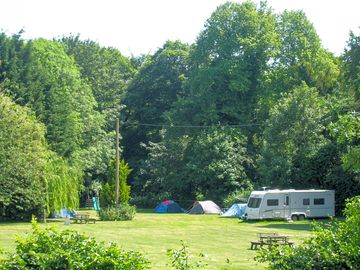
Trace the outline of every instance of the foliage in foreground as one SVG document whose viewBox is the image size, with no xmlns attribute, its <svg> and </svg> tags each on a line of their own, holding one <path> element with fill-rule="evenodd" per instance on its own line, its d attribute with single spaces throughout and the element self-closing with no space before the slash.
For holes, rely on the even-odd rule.
<svg viewBox="0 0 360 270">
<path fill-rule="evenodd" d="M 32 229 L 32 233 L 25 238 L 21 238 L 17 239 L 16 253 L 10 255 L 7 259 L 0 261 L 0 269 L 5 270 L 18 269 L 16 270 L 35 269 L 104 269 L 139 270 L 149 268 L 149 263 L 140 252 L 126 251 L 120 248 L 114 243 L 106 245 L 102 242 L 96 242 L 94 238 L 90 238 L 77 232 L 68 230 L 58 232 L 53 227 L 43 229 L 33 220 Z"/>
<path fill-rule="evenodd" d="M 182 240 L 181 243 L 182 247 L 178 250 L 172 249 L 168 249 L 167 251 L 167 255 L 171 262 L 171 266 L 176 269 L 179 270 L 188 270 L 196 268 L 201 268 L 207 265 L 202 260 L 200 260 L 206 256 L 202 253 L 199 254 L 199 260 L 197 261 L 192 261 L 192 257 L 190 253 L 189 252 L 189 246 L 185 243 Z"/>
<path fill-rule="evenodd" d="M 132 220 L 134 217 L 136 213 L 136 207 L 128 204 L 122 204 L 117 207 L 110 207 L 102 209 L 100 209 L 98 213 L 101 220 L 106 221 L 119 221 Z"/>
<path fill-rule="evenodd" d="M 268 269 L 357 269 L 360 264 L 360 195 L 348 201 L 345 209 L 346 219 L 345 221 L 332 222 L 323 227 L 319 224 L 315 225 L 315 233 L 313 237 L 304 241 L 304 243 L 294 248 L 285 246 L 275 248 L 270 251 L 267 249 L 262 249 L 254 260 L 261 262 L 269 262 Z"/>
</svg>

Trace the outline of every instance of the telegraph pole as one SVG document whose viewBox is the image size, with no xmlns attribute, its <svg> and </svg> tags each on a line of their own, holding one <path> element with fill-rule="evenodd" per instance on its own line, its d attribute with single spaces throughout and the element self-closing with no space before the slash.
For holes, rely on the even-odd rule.
<svg viewBox="0 0 360 270">
<path fill-rule="evenodd" d="M 117 118 L 116 121 L 116 151 L 115 174 L 115 181 L 116 189 L 115 187 L 116 196 L 115 203 L 117 207 L 119 203 L 119 118 Z"/>
</svg>

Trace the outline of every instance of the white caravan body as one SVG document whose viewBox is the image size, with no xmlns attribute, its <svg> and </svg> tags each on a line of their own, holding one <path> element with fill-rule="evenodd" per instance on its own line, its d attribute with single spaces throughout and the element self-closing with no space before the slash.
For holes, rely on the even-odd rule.
<svg viewBox="0 0 360 270">
<path fill-rule="evenodd" d="M 273 190 L 253 191 L 248 200 L 245 213 L 244 218 L 249 220 L 258 219 L 285 219 L 300 220 L 307 218 L 327 217 L 335 215 L 335 190 L 301 190 L 289 189 L 287 190 Z"/>
</svg>

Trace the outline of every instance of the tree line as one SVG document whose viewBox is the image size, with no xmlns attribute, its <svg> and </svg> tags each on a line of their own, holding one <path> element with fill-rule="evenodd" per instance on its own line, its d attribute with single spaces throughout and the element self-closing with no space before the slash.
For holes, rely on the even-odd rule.
<svg viewBox="0 0 360 270">
<path fill-rule="evenodd" d="M 132 202 L 140 206 L 154 206 L 159 200 L 168 199 L 190 202 L 196 199 L 211 199 L 223 205 L 238 200 L 250 190 L 264 186 L 276 188 L 318 188 L 335 189 L 340 208 L 346 198 L 359 194 L 359 158 L 360 118 L 359 111 L 360 37 L 352 32 L 341 56 L 337 57 L 323 47 L 314 27 L 302 11 L 287 11 L 277 14 L 265 3 L 257 4 L 248 1 L 241 4 L 229 2 L 218 7 L 209 18 L 193 44 L 185 44 L 180 41 L 168 41 L 152 55 L 125 57 L 117 49 L 104 47 L 91 40 L 81 40 L 79 36 L 70 36 L 55 40 L 23 40 L 20 33 L 10 36 L 0 34 L 0 109 L 1 141 L 0 204 L 3 216 L 20 215 L 44 208 L 50 211 L 62 206 L 75 207 L 81 198 L 93 191 L 96 183 L 106 191 L 113 184 L 114 124 L 117 117 L 121 118 L 122 156 L 132 169 L 129 179 Z"/>
</svg>

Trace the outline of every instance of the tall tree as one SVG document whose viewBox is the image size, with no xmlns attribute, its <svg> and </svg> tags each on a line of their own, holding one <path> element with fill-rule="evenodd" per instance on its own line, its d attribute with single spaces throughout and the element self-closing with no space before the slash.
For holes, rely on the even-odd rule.
<svg viewBox="0 0 360 270">
<path fill-rule="evenodd" d="M 311 187 L 316 183 L 306 183 L 304 180 L 307 169 L 305 165 L 307 160 L 311 159 L 328 141 L 324 138 L 323 133 L 325 128 L 322 119 L 327 111 L 321 104 L 321 99 L 315 89 L 309 87 L 305 84 L 284 95 L 270 111 L 270 116 L 265 125 L 260 156 L 258 163 L 259 171 L 258 171 L 262 184 L 268 185 L 274 187 L 290 188 L 301 187 Z"/>
<path fill-rule="evenodd" d="M 43 182 L 43 173 L 46 163 L 46 156 L 45 127 L 37 121 L 33 113 L 27 108 L 22 107 L 13 103 L 10 98 L 0 95 L 0 194 L 1 218 L 9 218 L 18 219 L 29 218 L 32 214 L 38 214 L 45 204 L 45 192 Z"/>
<path fill-rule="evenodd" d="M 141 161 L 145 159 L 147 154 L 146 149 L 140 146 L 141 143 L 158 142 L 161 138 L 159 132 L 163 123 L 167 123 L 166 113 L 172 109 L 175 101 L 182 95 L 183 87 L 183 83 L 187 76 L 188 62 L 189 46 L 178 41 L 167 41 L 162 48 L 157 51 L 153 56 L 149 56 L 127 89 L 127 95 L 124 101 L 126 107 L 124 117 L 124 125 L 123 132 L 124 140 L 125 158 L 135 170 L 134 174 L 137 175 L 140 168 Z"/>
<path fill-rule="evenodd" d="M 199 35 L 190 56 L 191 68 L 187 88 L 186 97 L 180 101 L 175 111 L 174 119 L 183 122 L 189 122 L 195 124 L 236 124 L 253 122 L 254 110 L 258 96 L 261 92 L 260 86 L 265 74 L 269 60 L 273 57 L 275 48 L 279 45 L 279 36 L 275 33 L 276 17 L 263 2 L 259 7 L 249 1 L 239 4 L 229 2 L 218 7 L 205 24 L 205 28 Z"/>
<path fill-rule="evenodd" d="M 61 39 L 61 41 L 65 46 L 67 54 L 73 56 L 76 62 L 80 67 L 81 76 L 90 84 L 94 96 L 97 102 L 97 110 L 104 115 L 108 123 L 107 130 L 113 130 L 113 121 L 117 118 L 121 108 L 122 99 L 125 97 L 125 90 L 128 83 L 131 80 L 135 73 L 135 69 L 129 59 L 122 55 L 117 49 L 102 47 L 96 42 L 89 40 L 82 41 L 79 36 L 69 36 Z"/>
</svg>

